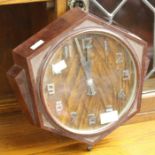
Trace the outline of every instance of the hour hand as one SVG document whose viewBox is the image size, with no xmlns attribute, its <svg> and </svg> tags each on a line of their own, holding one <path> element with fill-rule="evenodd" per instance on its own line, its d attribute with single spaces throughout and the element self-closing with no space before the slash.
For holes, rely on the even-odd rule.
<svg viewBox="0 0 155 155">
<path fill-rule="evenodd" d="M 83 67 L 86 77 L 87 88 L 88 90 L 87 94 L 90 96 L 94 96 L 96 93 L 95 89 L 95 85 L 91 75 L 91 70 L 90 63 L 89 59 L 87 62 L 85 59 L 81 59 L 81 63 Z"/>
</svg>

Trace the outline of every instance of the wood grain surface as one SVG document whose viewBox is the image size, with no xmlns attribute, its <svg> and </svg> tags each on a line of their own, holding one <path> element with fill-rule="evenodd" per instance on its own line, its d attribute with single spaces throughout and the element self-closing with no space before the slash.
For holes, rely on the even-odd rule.
<svg viewBox="0 0 155 155">
<path fill-rule="evenodd" d="M 151 121 L 145 122 L 129 125 L 123 126 L 119 128 L 110 135 L 101 141 L 101 142 L 94 146 L 94 149 L 90 152 L 86 151 L 86 145 L 70 139 L 56 135 L 46 131 L 39 129 L 36 127 L 29 124 L 29 123 L 21 113 L 8 113 L 10 114 L 0 115 L 0 149 L 1 155 L 72 155 L 76 154 L 83 155 L 112 155 L 155 155 L 155 121 Z"/>
</svg>

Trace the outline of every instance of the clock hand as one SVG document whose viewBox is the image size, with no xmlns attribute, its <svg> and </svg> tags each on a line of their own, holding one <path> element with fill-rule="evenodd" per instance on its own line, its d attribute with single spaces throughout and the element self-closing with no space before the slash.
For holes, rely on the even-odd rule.
<svg viewBox="0 0 155 155">
<path fill-rule="evenodd" d="M 77 50 L 80 56 L 80 61 L 81 63 L 86 76 L 87 81 L 86 82 L 88 91 L 88 95 L 90 96 L 94 96 L 96 94 L 94 82 L 92 78 L 91 73 L 90 61 L 88 59 L 86 62 L 86 59 L 83 54 L 81 47 L 79 43 L 78 38 L 76 38 L 74 39 L 77 47 Z"/>
</svg>

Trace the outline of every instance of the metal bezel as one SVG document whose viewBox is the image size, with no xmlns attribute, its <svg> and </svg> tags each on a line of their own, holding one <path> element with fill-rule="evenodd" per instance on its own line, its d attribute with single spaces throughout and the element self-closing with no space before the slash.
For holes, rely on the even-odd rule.
<svg viewBox="0 0 155 155">
<path fill-rule="evenodd" d="M 49 53 L 47 54 L 45 59 L 43 60 L 44 62 L 42 66 L 41 67 L 40 77 L 38 90 L 39 90 L 40 97 L 42 100 L 44 108 L 48 115 L 51 121 L 55 123 L 56 125 L 57 126 L 63 130 L 73 134 L 80 135 L 93 135 L 98 134 L 110 129 L 123 119 L 126 115 L 128 115 L 132 108 L 136 98 L 136 93 L 132 99 L 131 98 L 130 104 L 127 104 L 127 105 L 122 113 L 119 117 L 119 121 L 112 123 L 108 124 L 108 125 L 92 131 L 91 130 L 88 134 L 88 131 L 80 131 L 69 128 L 64 125 L 61 122 L 57 121 L 53 116 L 52 117 L 48 111 L 48 108 L 46 107 L 43 95 L 43 79 L 46 67 L 47 66 L 49 61 L 51 60 L 53 55 L 59 47 L 59 44 L 68 38 L 72 38 L 72 37 L 83 33 L 90 32 L 95 32 L 106 33 L 113 36 L 114 37 L 123 43 L 129 50 L 134 63 L 135 63 L 136 76 L 135 83 L 135 93 L 139 91 L 140 90 L 140 86 L 138 82 L 138 81 L 140 82 L 141 81 L 140 76 L 140 66 L 139 61 L 137 57 L 136 53 L 132 47 L 129 43 L 125 38 L 125 37 L 121 35 L 116 32 L 113 32 L 112 30 L 94 27 L 89 27 L 91 28 L 82 28 L 78 30 L 75 30 L 67 34 L 63 37 L 58 40 L 57 44 L 49 49 Z"/>
</svg>

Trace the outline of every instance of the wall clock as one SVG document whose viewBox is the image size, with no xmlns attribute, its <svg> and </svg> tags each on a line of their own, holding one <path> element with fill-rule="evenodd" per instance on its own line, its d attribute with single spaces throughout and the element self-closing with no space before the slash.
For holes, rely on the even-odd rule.
<svg viewBox="0 0 155 155">
<path fill-rule="evenodd" d="M 8 75 L 11 84 L 25 112 L 30 119 L 32 123 L 39 126 L 43 129 L 65 136 L 75 139 L 88 144 L 89 148 L 111 132 L 135 114 L 140 108 L 141 95 L 145 71 L 147 67 L 146 60 L 146 43 L 136 36 L 127 31 L 116 26 L 113 26 L 93 15 L 84 12 L 77 8 L 69 11 L 63 16 L 59 18 L 37 33 L 13 50 L 14 66 L 9 70 Z"/>
</svg>

